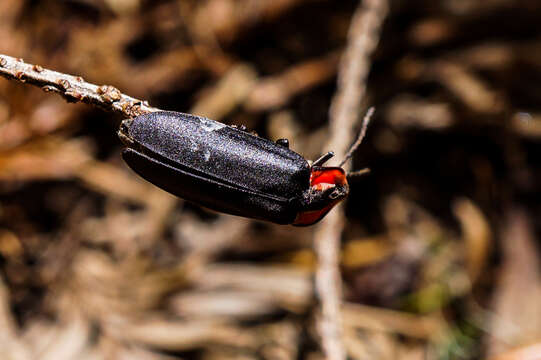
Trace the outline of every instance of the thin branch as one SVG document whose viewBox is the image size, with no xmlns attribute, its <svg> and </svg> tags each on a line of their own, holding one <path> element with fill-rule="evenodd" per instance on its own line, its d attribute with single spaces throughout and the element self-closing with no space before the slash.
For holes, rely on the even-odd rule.
<svg viewBox="0 0 541 360">
<path fill-rule="evenodd" d="M 330 114 L 330 140 L 326 148 L 334 150 L 338 158 L 343 158 L 347 151 L 347 146 L 352 142 L 360 110 L 361 101 L 366 91 L 366 80 L 370 66 L 370 58 L 378 43 L 380 29 L 388 10 L 388 0 L 362 0 L 352 19 L 348 37 L 348 44 L 340 65 L 338 75 L 338 88 L 331 105 Z M 335 360 L 344 360 L 346 356 L 342 339 L 341 296 L 341 280 L 338 264 L 340 240 L 343 229 L 343 210 L 341 207 L 327 215 L 318 228 L 314 236 L 315 248 L 320 263 L 316 272 L 316 290 L 321 303 L 321 315 L 318 320 L 318 329 L 326 359 Z"/>
<path fill-rule="evenodd" d="M 105 110 L 122 114 L 128 117 L 133 117 L 141 114 L 160 110 L 156 108 L 150 107 L 147 102 L 133 98 L 122 93 L 114 87 L 109 85 L 105 85 L 99 86 L 91 83 L 85 82 L 82 77 L 70 75 L 46 69 L 38 65 L 27 64 L 23 60 L 0 54 L 0 76 L 37 86 L 47 92 L 55 92 L 59 94 L 69 102 L 81 102 L 97 106 Z"/>
</svg>

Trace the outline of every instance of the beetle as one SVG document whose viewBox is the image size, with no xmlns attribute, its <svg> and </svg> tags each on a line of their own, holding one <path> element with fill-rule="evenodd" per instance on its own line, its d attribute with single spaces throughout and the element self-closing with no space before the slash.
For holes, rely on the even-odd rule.
<svg viewBox="0 0 541 360">
<path fill-rule="evenodd" d="M 122 121 L 118 133 L 120 139 L 126 146 L 122 152 L 123 160 L 143 178 L 166 191 L 186 200 L 220 212 L 282 224 L 305 226 L 318 222 L 338 203 L 348 195 L 349 189 L 346 172 L 340 167 L 327 167 L 321 166 L 334 155 L 330 151 L 311 164 L 299 154 L 291 150 L 287 139 L 280 139 L 274 142 L 252 134 L 243 127 L 239 128 L 194 115 L 168 111 L 159 111 L 145 114 Z"/>
</svg>

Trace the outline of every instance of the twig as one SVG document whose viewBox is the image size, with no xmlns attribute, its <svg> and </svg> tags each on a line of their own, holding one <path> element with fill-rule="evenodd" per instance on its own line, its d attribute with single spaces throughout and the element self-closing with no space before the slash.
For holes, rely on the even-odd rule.
<svg viewBox="0 0 541 360">
<path fill-rule="evenodd" d="M 352 19 L 348 37 L 348 44 L 339 68 L 338 77 L 338 88 L 332 103 L 330 111 L 330 140 L 326 147 L 334 150 L 338 158 L 343 158 L 346 153 L 348 144 L 353 140 L 354 129 L 358 119 L 360 104 L 366 90 L 366 80 L 370 65 L 370 58 L 379 40 L 379 31 L 388 10 L 388 0 L 362 0 Z M 316 290 L 321 303 L 321 316 L 318 322 L 318 330 L 321 337 L 323 351 L 327 359 L 334 360 L 342 360 L 346 358 L 342 340 L 342 322 L 340 310 L 341 294 L 341 281 L 338 265 L 338 252 L 343 225 L 343 210 L 336 209 L 324 219 L 314 235 L 315 249 L 318 255 L 319 263 L 316 275 Z"/>
<path fill-rule="evenodd" d="M 122 93 L 114 87 L 109 85 L 98 86 L 84 81 L 82 77 L 70 75 L 46 69 L 38 65 L 27 64 L 23 60 L 0 54 L 0 76 L 41 87 L 41 89 L 47 92 L 55 92 L 59 94 L 69 102 L 81 102 L 97 106 L 105 110 L 122 114 L 128 117 L 133 117 L 141 114 L 160 110 L 149 106 L 147 102 L 133 98 Z"/>
</svg>

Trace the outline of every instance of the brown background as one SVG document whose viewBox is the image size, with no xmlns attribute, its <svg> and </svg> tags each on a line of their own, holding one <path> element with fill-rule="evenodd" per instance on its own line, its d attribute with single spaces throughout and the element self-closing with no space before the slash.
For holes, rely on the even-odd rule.
<svg viewBox="0 0 541 360">
<path fill-rule="evenodd" d="M 354 168 L 371 167 L 371 174 L 353 181 L 346 207 L 346 224 L 342 244 L 341 267 L 344 283 L 344 346 L 352 359 L 541 359 L 541 299 L 537 236 L 540 228 L 541 132 L 541 2 L 534 0 L 394 0 L 391 4 L 373 61 L 363 105 L 377 107 L 368 136 L 354 158 Z M 314 319 L 317 307 L 312 278 L 317 265 L 311 244 L 313 229 L 271 225 L 218 214 L 182 202 L 141 180 L 122 163 L 116 129 L 122 118 L 82 104 L 69 104 L 59 97 L 16 82 L 0 79 L 0 359 L 321 359 Z M 229 124 L 243 124 L 270 139 L 289 137 L 292 148 L 311 160 L 322 154 L 326 142 L 329 106 L 336 88 L 336 71 L 357 1 L 293 0 L 140 1 L 136 0 L 42 1 L 4 0 L 0 1 L 0 52 L 50 69 L 82 76 L 92 84 L 110 84 L 161 109 L 198 113 Z"/>
</svg>

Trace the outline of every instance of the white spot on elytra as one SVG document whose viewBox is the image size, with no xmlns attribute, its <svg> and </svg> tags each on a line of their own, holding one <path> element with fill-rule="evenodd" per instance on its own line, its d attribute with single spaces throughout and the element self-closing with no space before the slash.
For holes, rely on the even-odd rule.
<svg viewBox="0 0 541 360">
<path fill-rule="evenodd" d="M 198 144 L 194 141 L 190 139 L 189 141 L 190 143 L 190 149 L 195 152 L 199 150 L 199 148 Z"/>
<path fill-rule="evenodd" d="M 226 125 L 209 119 L 203 118 L 199 118 L 199 120 L 203 129 L 204 130 L 208 132 L 215 131 L 220 129 L 226 126 Z"/>
</svg>

